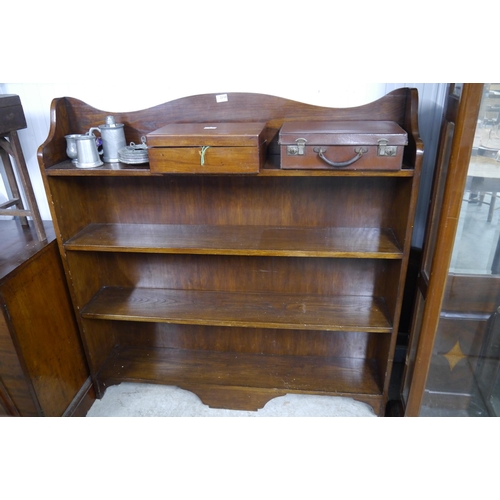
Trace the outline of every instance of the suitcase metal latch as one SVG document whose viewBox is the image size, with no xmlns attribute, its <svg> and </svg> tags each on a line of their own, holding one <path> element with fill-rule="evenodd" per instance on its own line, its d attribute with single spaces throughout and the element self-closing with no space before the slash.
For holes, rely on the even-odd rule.
<svg viewBox="0 0 500 500">
<path fill-rule="evenodd" d="M 390 156 L 392 157 L 397 155 L 397 146 L 389 146 L 388 144 L 388 140 L 386 139 L 379 139 L 378 142 L 377 156 Z"/>
<path fill-rule="evenodd" d="M 296 139 L 296 145 L 288 145 L 287 148 L 287 155 L 292 156 L 305 155 L 305 145 L 307 141 L 307 140 L 303 138 L 298 138 L 300 139 Z"/>
</svg>

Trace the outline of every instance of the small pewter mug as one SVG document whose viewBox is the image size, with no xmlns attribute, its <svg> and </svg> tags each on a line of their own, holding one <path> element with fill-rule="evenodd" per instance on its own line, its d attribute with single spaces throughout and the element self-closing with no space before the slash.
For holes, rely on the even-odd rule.
<svg viewBox="0 0 500 500">
<path fill-rule="evenodd" d="M 90 134 L 97 130 L 101 133 L 103 151 L 104 155 L 102 159 L 106 162 L 119 162 L 118 151 L 122 148 L 126 146 L 126 142 L 124 132 L 124 125 L 115 123 L 115 118 L 112 116 L 107 116 L 105 124 L 90 128 L 89 133 Z"/>
<path fill-rule="evenodd" d="M 66 153 L 68 157 L 72 160 L 73 163 L 77 163 L 77 153 L 76 140 L 77 138 L 82 136 L 82 134 L 70 134 L 65 136 L 67 143 Z"/>
<path fill-rule="evenodd" d="M 93 135 L 80 135 L 76 140 L 77 157 L 76 166 L 80 168 L 91 168 L 104 165 L 100 158 L 102 152 L 98 152 L 96 141 L 96 137 Z"/>
</svg>

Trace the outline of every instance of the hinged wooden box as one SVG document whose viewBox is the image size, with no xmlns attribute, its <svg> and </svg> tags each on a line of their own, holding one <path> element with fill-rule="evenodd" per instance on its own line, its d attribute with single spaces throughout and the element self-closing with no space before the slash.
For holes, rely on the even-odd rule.
<svg viewBox="0 0 500 500">
<path fill-rule="evenodd" d="M 281 158 L 281 169 L 336 169 L 359 170 L 401 170 L 404 147 L 407 143 L 407 134 L 396 122 L 388 121 L 335 121 L 323 122 L 303 121 L 285 122 L 279 132 L 279 139 Z"/>
<path fill-rule="evenodd" d="M 220 122 L 216 123 L 175 123 L 169 124 L 147 135 L 147 141 L 149 153 L 150 170 L 154 173 L 197 173 L 258 174 L 264 160 L 265 154 L 265 140 L 264 135 L 265 123 L 243 122 Z"/>
</svg>

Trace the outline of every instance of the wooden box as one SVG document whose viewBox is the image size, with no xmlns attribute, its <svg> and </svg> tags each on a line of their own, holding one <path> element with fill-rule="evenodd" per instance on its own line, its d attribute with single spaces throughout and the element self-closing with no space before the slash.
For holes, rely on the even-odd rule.
<svg viewBox="0 0 500 500">
<path fill-rule="evenodd" d="M 175 123 L 169 124 L 147 135 L 149 158 L 151 172 L 158 173 L 247 174 L 258 174 L 265 155 L 265 142 L 264 135 L 265 123 L 244 122 L 224 123 Z"/>
<path fill-rule="evenodd" d="M 19 96 L 15 95 L 0 95 L 0 135 L 26 128 L 27 126 L 25 117 Z"/>
<path fill-rule="evenodd" d="M 397 170 L 401 169 L 404 146 L 407 144 L 407 134 L 397 123 L 390 121 L 330 121 L 326 122 L 295 121 L 284 123 L 280 130 L 279 137 L 281 160 L 281 169 L 335 169 L 358 170 Z"/>
</svg>

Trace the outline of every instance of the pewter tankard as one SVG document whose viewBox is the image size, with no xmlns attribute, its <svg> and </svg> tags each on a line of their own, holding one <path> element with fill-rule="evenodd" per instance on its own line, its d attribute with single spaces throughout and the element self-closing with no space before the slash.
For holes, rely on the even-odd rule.
<svg viewBox="0 0 500 500">
<path fill-rule="evenodd" d="M 100 158 L 100 154 L 97 149 L 96 138 L 93 134 L 89 135 L 82 135 L 76 138 L 77 160 L 75 165 L 80 168 L 91 168 L 103 165 L 103 163 Z"/>
<path fill-rule="evenodd" d="M 105 124 L 90 128 L 89 133 L 90 134 L 97 130 L 101 134 L 103 150 L 103 160 L 106 162 L 119 162 L 118 151 L 122 148 L 126 146 L 126 142 L 124 132 L 124 125 L 115 123 L 115 120 L 113 116 L 107 116 Z"/>
</svg>

